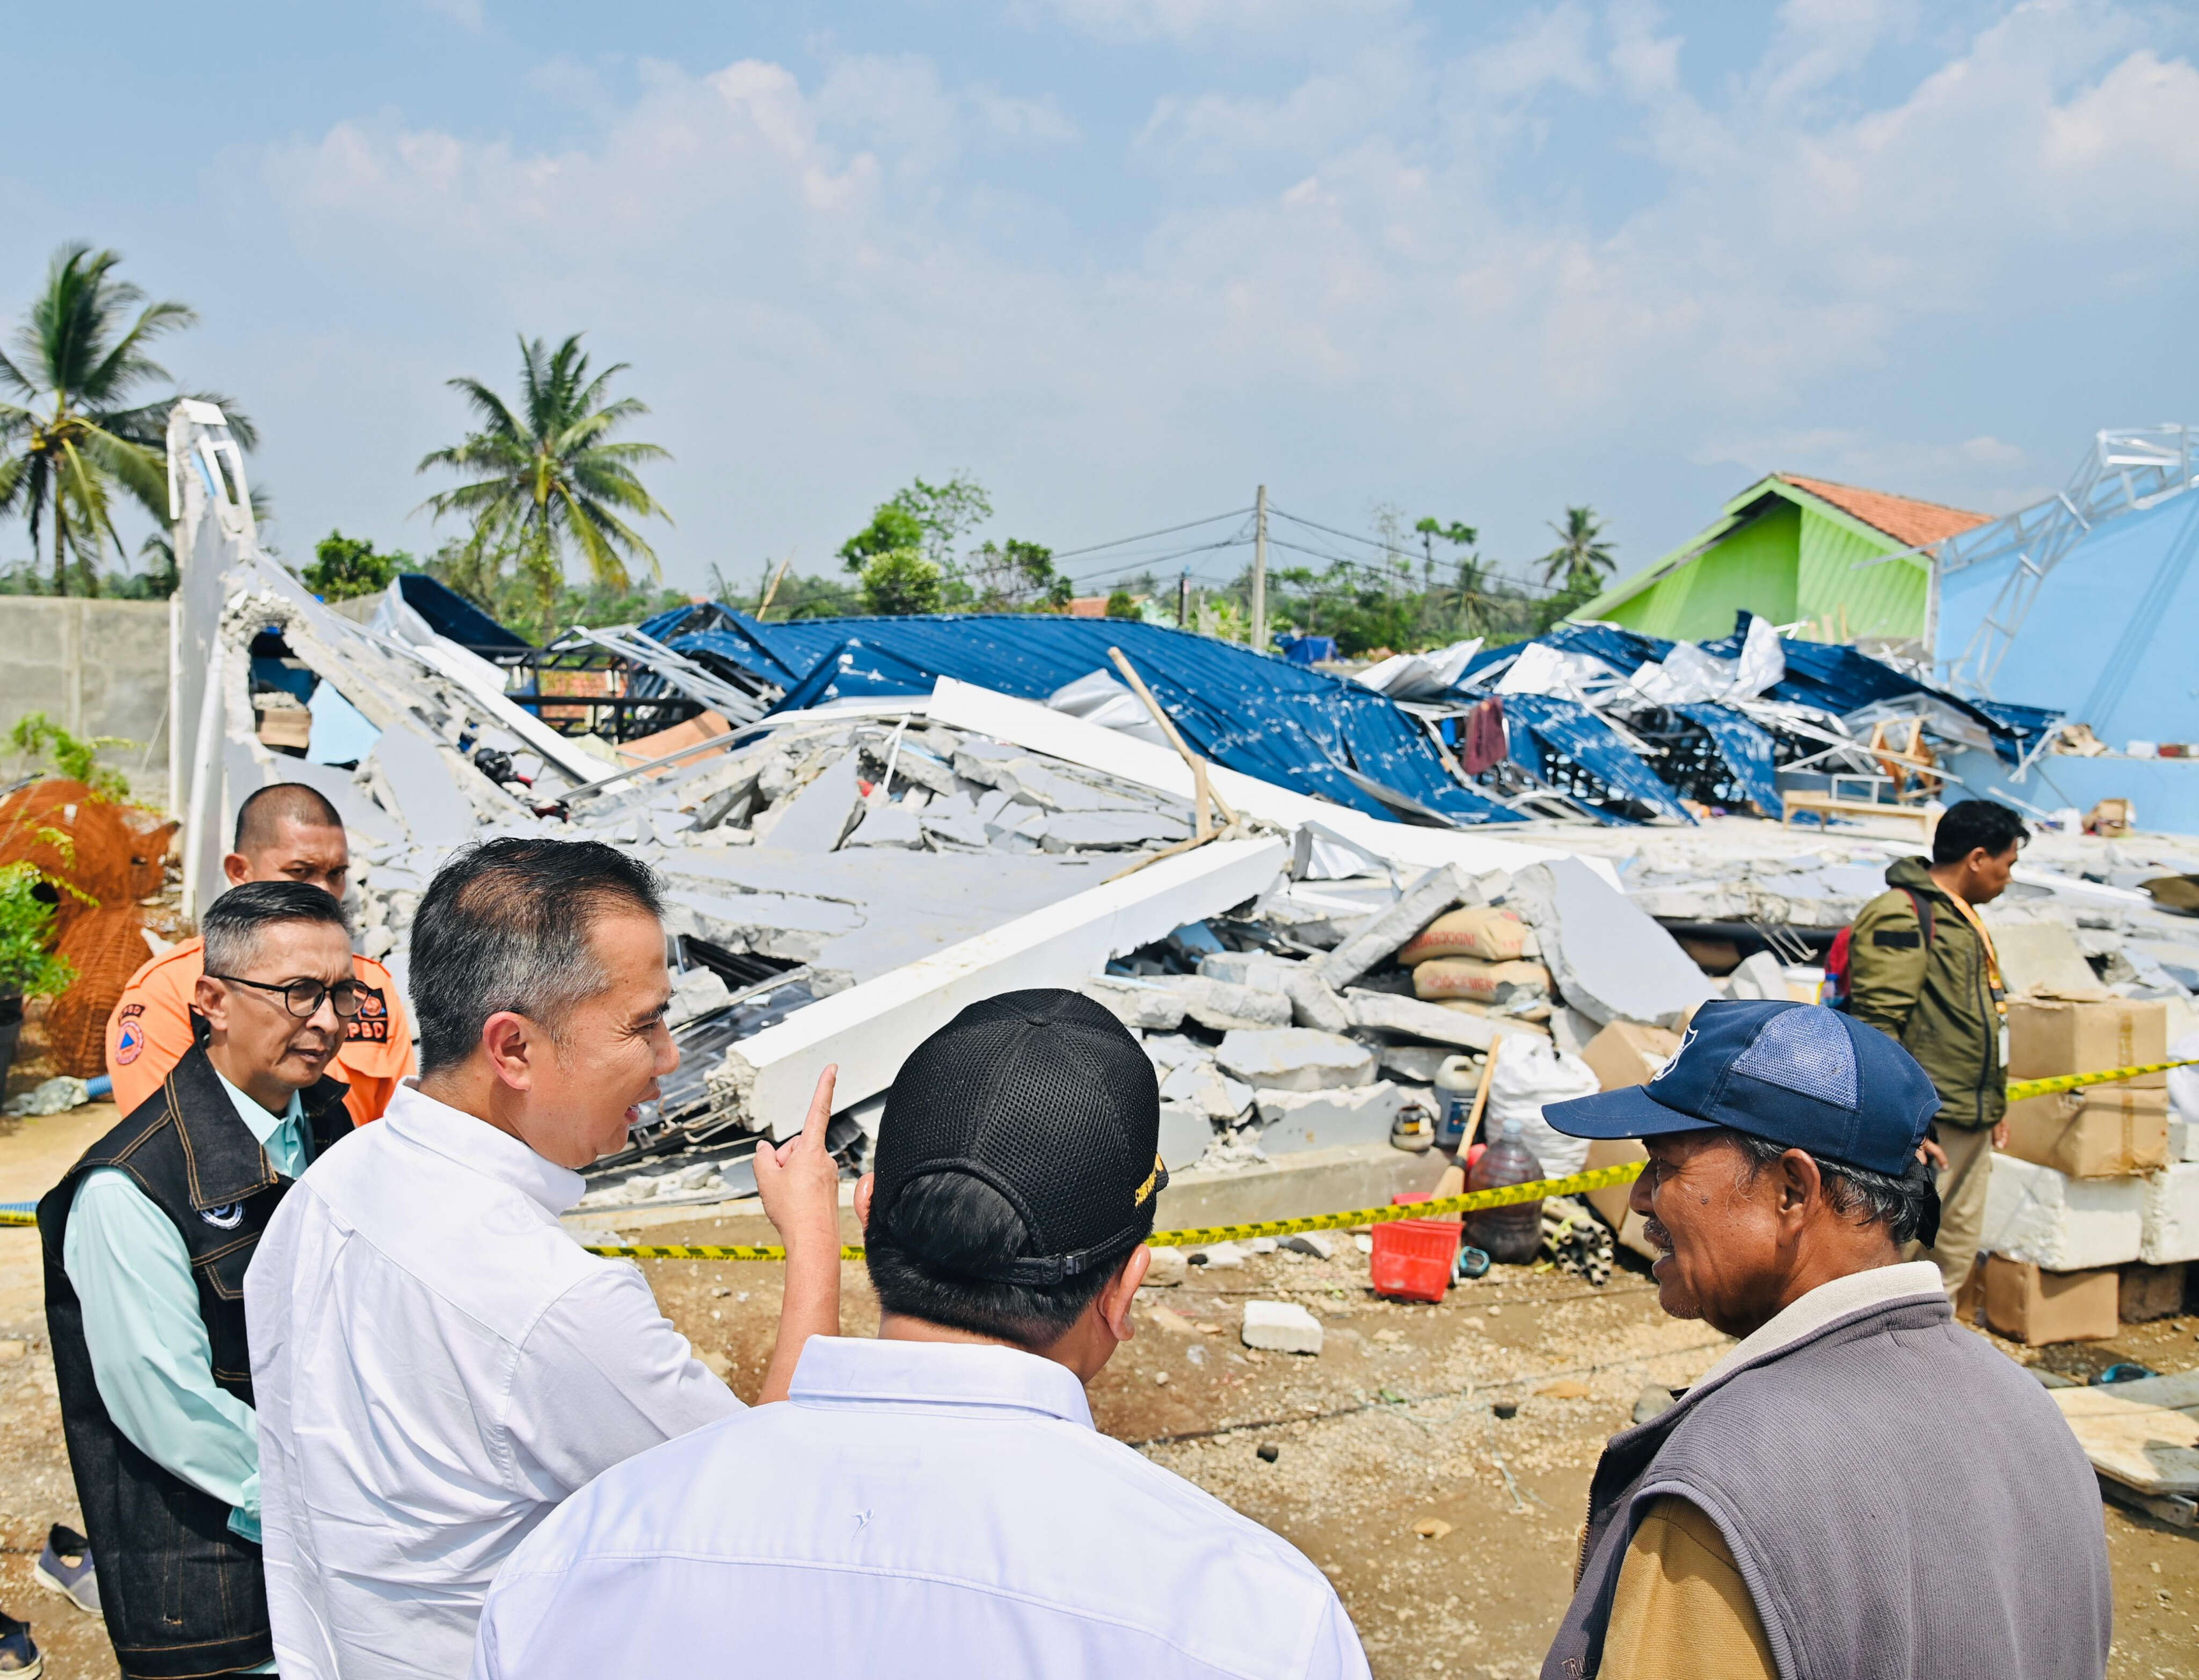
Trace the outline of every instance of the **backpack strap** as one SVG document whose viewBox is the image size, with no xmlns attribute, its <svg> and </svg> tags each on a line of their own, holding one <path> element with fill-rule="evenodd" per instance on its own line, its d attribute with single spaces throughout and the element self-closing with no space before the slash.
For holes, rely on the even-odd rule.
<svg viewBox="0 0 2199 1680">
<path fill-rule="evenodd" d="M 1928 950 L 1931 948 L 1935 934 L 1934 915 L 1928 901 L 1924 899 L 1913 889 L 1904 886 L 1903 890 L 1910 899 L 1919 921 L 1924 948 Z"/>
</svg>

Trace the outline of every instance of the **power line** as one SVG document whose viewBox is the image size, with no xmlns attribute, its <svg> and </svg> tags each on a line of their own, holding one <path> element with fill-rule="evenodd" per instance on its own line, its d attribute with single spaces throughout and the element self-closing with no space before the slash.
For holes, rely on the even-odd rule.
<svg viewBox="0 0 2199 1680">
<path fill-rule="evenodd" d="M 1071 578 L 1071 582 L 1084 582 L 1102 578 L 1113 578 L 1162 565 L 1189 556 L 1244 545 L 1250 541 L 1249 537 L 1239 535 L 1216 542 L 1182 549 L 1156 556 L 1140 557 L 1078 574 Z"/>
<path fill-rule="evenodd" d="M 1085 555 L 1153 538 L 1178 533 L 1234 517 L 1239 517 L 1251 511 L 1249 507 L 1158 530 L 1089 545 L 1076 550 L 1057 551 L 1053 557 L 1057 561 Z"/>
</svg>

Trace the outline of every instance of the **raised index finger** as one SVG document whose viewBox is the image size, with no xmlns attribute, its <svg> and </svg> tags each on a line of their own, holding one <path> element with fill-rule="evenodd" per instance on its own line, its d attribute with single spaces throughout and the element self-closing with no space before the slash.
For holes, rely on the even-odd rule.
<svg viewBox="0 0 2199 1680">
<path fill-rule="evenodd" d="M 805 1140 L 814 1138 L 820 1150 L 824 1146 L 825 1134 L 833 1111 L 833 1100 L 837 1081 L 837 1065 L 829 1065 L 820 1074 L 806 1119 L 802 1135 Z"/>
</svg>

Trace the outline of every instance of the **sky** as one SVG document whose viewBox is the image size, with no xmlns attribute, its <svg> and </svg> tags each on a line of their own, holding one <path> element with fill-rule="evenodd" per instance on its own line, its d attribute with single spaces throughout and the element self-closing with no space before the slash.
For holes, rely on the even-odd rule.
<svg viewBox="0 0 2199 1680">
<path fill-rule="evenodd" d="M 202 318 L 161 353 L 182 385 L 230 394 L 261 429 L 251 475 L 274 499 L 276 543 L 296 561 L 330 528 L 422 553 L 456 533 L 419 510 L 443 479 L 415 468 L 469 425 L 454 375 L 516 388 L 519 337 L 573 334 L 651 411 L 627 432 L 674 455 L 647 479 L 673 518 L 650 529 L 668 584 L 702 591 L 714 565 L 739 582 L 784 556 L 811 572 L 911 476 L 974 475 L 997 509 L 988 532 L 1073 551 L 1245 507 L 1262 482 L 1280 510 L 1358 534 L 1385 508 L 1477 526 L 1484 555 L 1514 567 L 1545 550 L 1566 505 L 1592 505 L 1629 571 L 1687 539 L 1756 476 L 1790 470 L 1998 513 L 2053 493 L 2101 428 L 2199 418 L 2192 324 L 2199 288 L 2199 12 L 2122 0 L 1790 0 L 1788 4 L 1419 4 L 1405 0 L 901 0 L 893 4 L 577 3 L 575 0 L 235 0 L 215 11 L 120 0 L 90 44 L 67 8 L 28 9 L 9 24 L 9 144 L 0 155 L 0 316 L 15 320 L 64 241 L 120 249 L 126 277 Z M 1230 523 L 1064 561 L 1090 587 L 1124 564 L 1232 533 Z M 1216 576 L 1244 563 L 1227 549 L 1164 559 Z M 28 550 L 20 522 L 0 527 L 0 559 Z"/>
</svg>

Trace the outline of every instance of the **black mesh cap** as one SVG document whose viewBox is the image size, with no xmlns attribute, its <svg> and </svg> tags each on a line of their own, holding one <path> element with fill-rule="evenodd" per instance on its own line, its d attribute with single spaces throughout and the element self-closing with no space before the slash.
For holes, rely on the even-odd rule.
<svg viewBox="0 0 2199 1680">
<path fill-rule="evenodd" d="M 889 1093 L 876 1146 L 872 1220 L 885 1224 L 901 1191 L 913 1181 L 941 1172 L 965 1173 L 990 1186 L 1014 1208 L 1024 1228 L 1021 1250 L 956 1268 L 994 1281 L 1047 1286 L 1118 1260 L 1152 1231 L 1158 1192 L 1168 1181 L 1158 1153 L 1159 1091 L 1152 1065 L 1136 1040 L 1108 1009 L 1080 994 L 1056 989 L 1010 992 L 971 1005 L 911 1053 Z"/>
</svg>

